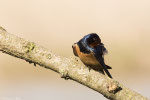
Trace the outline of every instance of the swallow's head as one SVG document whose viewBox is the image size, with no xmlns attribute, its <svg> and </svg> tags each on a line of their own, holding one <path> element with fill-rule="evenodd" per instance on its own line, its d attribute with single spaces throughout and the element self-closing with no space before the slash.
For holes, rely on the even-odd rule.
<svg viewBox="0 0 150 100">
<path fill-rule="evenodd" d="M 87 41 L 88 45 L 94 48 L 96 46 L 101 44 L 101 40 L 97 34 L 96 33 L 92 33 L 87 35 L 88 36 Z"/>
</svg>

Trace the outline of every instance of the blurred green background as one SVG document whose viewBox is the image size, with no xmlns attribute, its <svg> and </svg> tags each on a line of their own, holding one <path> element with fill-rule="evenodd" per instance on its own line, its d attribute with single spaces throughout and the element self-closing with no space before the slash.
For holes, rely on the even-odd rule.
<svg viewBox="0 0 150 100">
<path fill-rule="evenodd" d="M 71 45 L 76 42 L 85 35 L 92 32 L 96 32 L 101 38 L 105 46 L 108 50 L 108 55 L 105 56 L 105 60 L 107 64 L 114 68 L 110 71 L 114 78 L 122 83 L 126 86 L 149 98 L 150 88 L 150 62 L 149 60 L 150 52 L 150 1 L 148 0 L 0 0 L 0 26 L 4 27 L 8 32 L 14 34 L 18 36 L 37 43 L 51 50 L 57 54 L 63 56 L 68 57 L 73 56 Z M 60 78 L 60 76 L 56 73 L 46 69 L 39 66 L 35 67 L 32 65 L 24 61 L 2 53 L 0 53 L 0 100 L 93 100 L 106 100 L 102 95 L 88 88 L 70 80 L 66 81 Z"/>
</svg>

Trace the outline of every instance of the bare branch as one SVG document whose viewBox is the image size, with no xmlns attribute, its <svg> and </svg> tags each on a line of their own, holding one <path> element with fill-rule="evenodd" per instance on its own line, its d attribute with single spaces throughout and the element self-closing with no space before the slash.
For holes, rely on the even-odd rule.
<svg viewBox="0 0 150 100">
<path fill-rule="evenodd" d="M 148 99 L 137 93 L 124 86 L 115 80 L 113 79 L 108 78 L 108 77 L 101 74 L 100 73 L 93 70 L 90 70 L 82 64 L 83 63 L 78 62 L 78 59 L 74 57 L 67 58 L 63 57 L 61 57 L 52 53 L 52 52 L 45 48 L 39 45 L 32 42 L 30 42 L 24 39 L 8 33 L 6 30 L 1 27 L 0 28 L 0 51 L 3 51 L 1 52 L 6 53 L 15 57 L 23 59 L 30 63 L 34 63 L 34 65 L 38 64 L 39 65 L 52 70 L 58 73 L 60 73 L 61 77 L 68 79 L 68 78 L 80 83 L 100 93 L 106 97 L 107 98 L 113 100 L 148 100 Z"/>
</svg>

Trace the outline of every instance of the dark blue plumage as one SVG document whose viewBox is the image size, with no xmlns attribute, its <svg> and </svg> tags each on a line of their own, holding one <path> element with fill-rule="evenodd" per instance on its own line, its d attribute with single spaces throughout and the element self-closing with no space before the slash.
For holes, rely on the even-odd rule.
<svg viewBox="0 0 150 100">
<path fill-rule="evenodd" d="M 96 33 L 93 33 L 89 34 L 83 37 L 79 42 L 75 43 L 72 47 L 73 47 L 73 51 L 76 56 L 78 56 L 85 65 L 89 66 L 95 70 L 102 72 L 104 75 L 103 69 L 109 77 L 112 78 L 111 74 L 109 73 L 108 69 L 111 69 L 111 67 L 105 64 L 104 59 L 104 57 L 103 57 L 106 52 L 107 54 L 107 51 L 100 39 L 98 35 Z"/>
</svg>

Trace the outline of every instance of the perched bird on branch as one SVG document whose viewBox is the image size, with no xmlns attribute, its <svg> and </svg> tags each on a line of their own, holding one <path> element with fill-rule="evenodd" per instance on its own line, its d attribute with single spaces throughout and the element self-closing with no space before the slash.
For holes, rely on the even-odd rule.
<svg viewBox="0 0 150 100">
<path fill-rule="evenodd" d="M 108 69 L 112 69 L 111 67 L 105 64 L 104 59 L 104 54 L 108 53 L 107 52 L 106 48 L 105 48 L 103 43 L 102 43 L 100 38 L 99 37 L 96 33 L 93 33 L 89 34 L 85 36 L 80 40 L 76 43 L 75 42 L 72 46 L 73 50 L 75 56 L 79 57 L 82 62 L 90 68 L 91 68 L 104 74 L 104 70 L 106 74 L 111 78 L 112 78 L 111 74 L 109 73 Z"/>
</svg>

